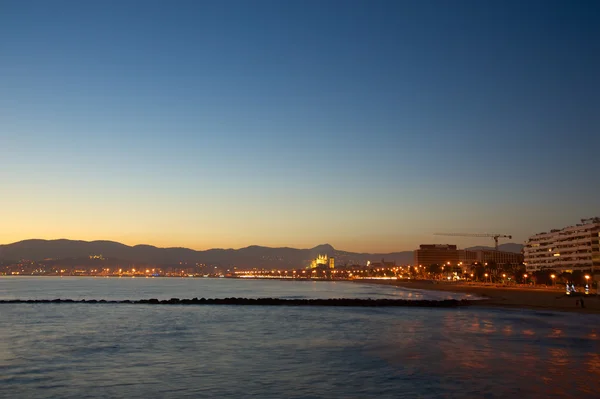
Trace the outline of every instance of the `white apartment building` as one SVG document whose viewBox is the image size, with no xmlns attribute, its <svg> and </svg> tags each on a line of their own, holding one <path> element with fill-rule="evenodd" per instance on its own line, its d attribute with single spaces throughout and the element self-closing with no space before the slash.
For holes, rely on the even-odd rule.
<svg viewBox="0 0 600 399">
<path fill-rule="evenodd" d="M 552 269 L 556 271 L 591 270 L 600 271 L 600 217 L 588 219 L 582 219 L 580 224 L 537 234 L 529 238 L 524 247 L 524 261 L 528 272 L 544 269 Z"/>
</svg>

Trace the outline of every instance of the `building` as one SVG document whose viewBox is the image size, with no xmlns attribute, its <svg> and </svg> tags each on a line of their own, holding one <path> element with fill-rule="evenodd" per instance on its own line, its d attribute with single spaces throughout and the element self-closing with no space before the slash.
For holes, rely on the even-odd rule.
<svg viewBox="0 0 600 399">
<path fill-rule="evenodd" d="M 463 262 L 461 263 L 465 265 L 470 265 L 477 262 L 480 262 L 480 257 L 478 253 L 480 251 L 463 250 L 459 252 L 459 262 Z"/>
<path fill-rule="evenodd" d="M 463 272 L 471 265 L 475 263 L 517 264 L 522 264 L 524 260 L 523 254 L 510 252 L 491 250 L 459 250 L 456 245 L 421 245 L 419 250 L 414 250 L 414 265 L 429 266 L 433 264 L 442 265 L 446 264 L 463 266 Z"/>
<path fill-rule="evenodd" d="M 426 245 L 420 245 L 419 249 L 414 251 L 414 266 L 422 265 L 423 266 L 429 266 L 434 264 L 441 265 L 449 263 L 454 264 L 458 264 L 460 261 L 459 256 L 459 252 L 456 245 L 448 245 L 428 244 Z"/>
<path fill-rule="evenodd" d="M 367 264 L 368 267 L 373 268 L 387 268 L 389 269 L 397 266 L 395 261 L 386 261 L 382 257 L 381 262 L 370 262 L 370 260 Z"/>
<path fill-rule="evenodd" d="M 329 267 L 330 269 L 334 269 L 335 267 L 335 259 L 334 257 L 330 257 L 329 260 Z"/>
<path fill-rule="evenodd" d="M 532 236 L 527 240 L 524 250 L 524 260 L 528 272 L 545 269 L 551 269 L 557 271 L 589 270 L 600 269 L 600 250 L 599 246 L 600 234 L 600 217 L 582 219 L 580 224 L 537 234 Z"/>
<path fill-rule="evenodd" d="M 328 255 L 318 255 L 316 259 L 312 260 L 310 265 L 309 268 L 314 269 L 320 266 L 324 266 L 331 265 L 331 263 L 329 259 L 333 259 L 328 257 Z"/>
<path fill-rule="evenodd" d="M 524 255 L 526 267 L 528 272 L 545 269 L 550 269 L 554 266 L 555 256 L 555 244 L 560 230 L 552 230 L 549 232 L 543 232 L 530 237 L 527 241 L 524 248 Z"/>
<path fill-rule="evenodd" d="M 465 252 L 474 253 L 476 262 L 481 263 L 493 263 L 505 265 L 507 264 L 516 265 L 521 265 L 524 261 L 524 257 L 522 253 L 518 253 L 502 251 L 488 250 L 480 250 L 470 251 L 466 250 Z"/>
</svg>

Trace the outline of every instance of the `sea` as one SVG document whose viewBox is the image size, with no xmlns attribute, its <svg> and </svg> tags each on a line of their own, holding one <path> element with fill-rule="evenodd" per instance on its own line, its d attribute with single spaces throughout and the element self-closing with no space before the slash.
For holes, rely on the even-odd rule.
<svg viewBox="0 0 600 399">
<path fill-rule="evenodd" d="M 600 315 L 559 312 L 474 307 L 446 308 L 377 308 L 204 305 L 200 306 L 81 303 L 0 304 L 0 398 L 505 398 L 600 397 Z M 179 278 L 9 277 L 0 277 L 0 299 L 141 299 L 253 297 L 304 298 L 335 298 L 464 299 L 469 295 L 346 282 Z"/>
</svg>

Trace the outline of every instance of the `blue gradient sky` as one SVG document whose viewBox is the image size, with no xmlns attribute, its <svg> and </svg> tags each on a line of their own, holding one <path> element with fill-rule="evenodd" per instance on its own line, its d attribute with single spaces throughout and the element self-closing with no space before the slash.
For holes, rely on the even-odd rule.
<svg viewBox="0 0 600 399">
<path fill-rule="evenodd" d="M 341 249 L 356 251 L 391 251 L 413 249 L 420 243 L 493 244 L 484 239 L 467 240 L 432 236 L 435 231 L 513 233 L 517 242 L 536 232 L 575 223 L 581 218 L 600 215 L 599 149 L 600 105 L 600 3 L 593 1 L 176 1 L 5 1 L 0 1 L 0 243 L 32 238 L 110 239 L 130 244 L 147 243 L 162 246 L 186 246 L 198 249 L 251 245 L 308 247 L 327 242 Z"/>
</svg>

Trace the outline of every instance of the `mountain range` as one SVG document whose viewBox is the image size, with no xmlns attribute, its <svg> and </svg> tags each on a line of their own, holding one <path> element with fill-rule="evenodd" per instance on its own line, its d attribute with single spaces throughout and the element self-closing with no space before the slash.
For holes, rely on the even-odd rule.
<svg viewBox="0 0 600 399">
<path fill-rule="evenodd" d="M 50 240 L 33 239 L 0 246 L 0 261 L 14 261 L 25 259 L 36 261 L 51 259 L 55 260 L 79 258 L 88 258 L 94 255 L 130 262 L 158 265 L 173 265 L 181 263 L 199 263 L 224 267 L 235 266 L 239 268 L 268 268 L 289 269 L 305 267 L 320 254 L 336 257 L 336 264 L 363 264 L 368 261 L 378 262 L 383 259 L 401 264 L 410 264 L 413 259 L 413 251 L 407 251 L 387 253 L 356 253 L 338 250 L 328 244 L 319 245 L 309 249 L 298 249 L 286 247 L 278 248 L 253 246 L 237 249 L 212 249 L 201 251 L 178 247 L 170 248 L 160 248 L 149 245 L 139 245 L 131 246 L 111 241 L 82 241 L 62 239 Z M 500 250 L 511 252 L 521 252 L 522 244 L 507 243 L 499 246 Z M 466 249 L 494 249 L 479 246 Z"/>
</svg>

